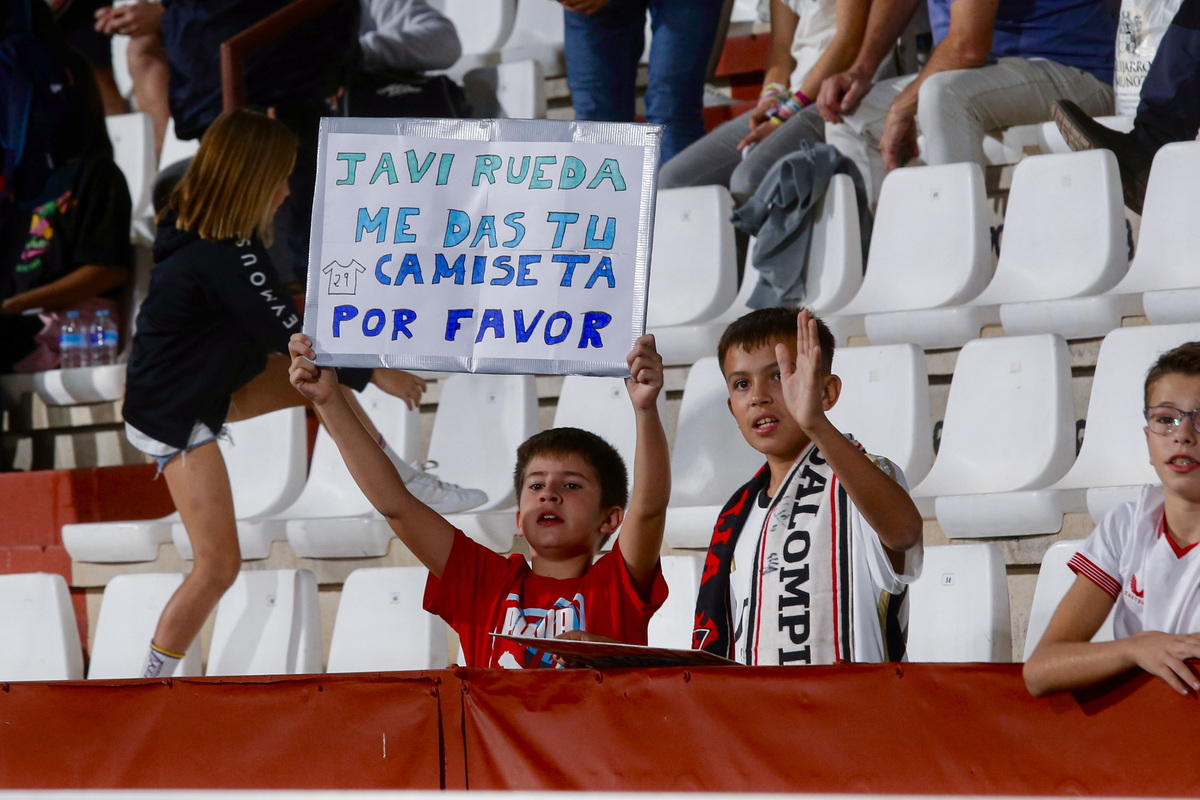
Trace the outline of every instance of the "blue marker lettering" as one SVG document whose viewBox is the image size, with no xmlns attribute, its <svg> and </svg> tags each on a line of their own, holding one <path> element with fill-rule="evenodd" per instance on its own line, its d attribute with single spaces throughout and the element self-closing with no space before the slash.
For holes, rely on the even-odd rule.
<svg viewBox="0 0 1200 800">
<path fill-rule="evenodd" d="M 393 309 L 393 329 L 391 337 L 391 341 L 396 341 L 400 333 L 409 339 L 413 338 L 413 334 L 408 330 L 408 325 L 415 321 L 416 315 L 415 311 L 408 309 Z"/>
<path fill-rule="evenodd" d="M 599 348 L 603 347 L 599 331 L 611 322 L 612 316 L 604 312 L 589 311 L 585 313 L 579 345 L 579 349 L 586 349 L 589 344 L 594 347 Z"/>
<path fill-rule="evenodd" d="M 365 160 L 367 154 L 363 153 L 346 152 L 348 153 L 337 153 L 336 160 L 341 161 L 345 161 L 347 165 L 347 176 L 336 181 L 336 185 L 353 185 L 356 177 L 356 169 L 359 162 Z"/>
<path fill-rule="evenodd" d="M 572 320 L 570 314 L 565 311 L 560 311 L 551 315 L 547 320 L 544 330 L 544 340 L 547 345 L 553 345 L 562 342 L 568 334 L 572 325 Z M 560 334 L 552 334 L 551 329 L 556 320 L 562 320 L 564 324 Z"/>
<path fill-rule="evenodd" d="M 502 312 L 498 309 L 486 309 L 482 317 L 475 342 L 479 343 L 483 341 L 484 333 L 487 329 L 492 329 L 495 338 L 500 339 L 504 338 L 504 324 Z"/>
<path fill-rule="evenodd" d="M 358 210 L 355 242 L 361 242 L 364 233 L 376 232 L 377 243 L 382 243 L 385 237 L 389 216 L 389 207 L 383 207 L 373 216 L 368 214 L 367 208 L 361 206 Z"/>
<path fill-rule="evenodd" d="M 447 323 L 445 337 L 445 341 L 454 341 L 456 334 L 460 329 L 462 320 L 472 318 L 475 310 L 469 307 L 465 309 L 452 309 L 448 310 Z"/>
<path fill-rule="evenodd" d="M 345 321 L 351 320 L 357 316 L 359 311 L 355 306 L 349 305 L 341 305 L 334 308 L 333 321 L 333 338 L 340 338 L 340 324 Z"/>
</svg>

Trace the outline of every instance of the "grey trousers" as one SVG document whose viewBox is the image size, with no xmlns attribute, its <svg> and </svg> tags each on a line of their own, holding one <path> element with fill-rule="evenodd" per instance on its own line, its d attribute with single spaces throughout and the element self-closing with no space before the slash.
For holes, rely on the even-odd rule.
<svg viewBox="0 0 1200 800">
<path fill-rule="evenodd" d="M 776 161 L 794 151 L 801 141 L 824 142 L 824 124 L 814 104 L 791 118 L 743 156 L 735 147 L 749 132 L 750 111 L 723 124 L 676 155 L 660 169 L 658 186 L 662 189 L 704 185 L 723 185 L 728 187 L 737 206 L 752 195 L 767 172 Z"/>
<path fill-rule="evenodd" d="M 918 101 L 917 123 L 925 142 L 921 160 L 928 165 L 965 162 L 984 163 L 983 138 L 985 133 L 1012 126 L 1050 121 L 1055 100 L 1071 99 L 1092 116 L 1113 114 L 1113 89 L 1085 71 L 1044 59 L 1004 58 L 993 64 L 973 69 L 951 70 L 933 74 L 921 86 Z M 909 75 L 877 83 L 843 124 L 828 125 L 825 139 L 855 161 L 863 175 L 873 205 L 876 201 L 885 174 L 879 144 L 891 101 L 915 78 Z"/>
</svg>

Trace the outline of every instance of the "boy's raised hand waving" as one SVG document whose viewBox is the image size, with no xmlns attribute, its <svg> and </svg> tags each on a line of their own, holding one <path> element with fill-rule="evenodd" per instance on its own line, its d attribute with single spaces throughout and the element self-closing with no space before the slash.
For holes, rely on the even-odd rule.
<svg viewBox="0 0 1200 800">
<path fill-rule="evenodd" d="M 826 384 L 816 320 L 812 319 L 806 308 L 799 313 L 796 353 L 794 364 L 786 346 L 780 343 L 775 346 L 784 400 L 789 412 L 803 430 L 811 431 L 825 420 L 826 398 Z"/>
</svg>

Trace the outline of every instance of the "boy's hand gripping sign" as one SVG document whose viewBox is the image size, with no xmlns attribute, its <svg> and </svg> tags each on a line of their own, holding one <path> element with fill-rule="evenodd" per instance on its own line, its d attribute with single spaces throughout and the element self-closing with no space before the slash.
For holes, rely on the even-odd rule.
<svg viewBox="0 0 1200 800">
<path fill-rule="evenodd" d="M 325 119 L 321 121 L 304 328 L 322 365 L 502 373 L 628 375 L 627 354 L 644 330 L 660 128 L 647 125 L 529 120 Z"/>
</svg>

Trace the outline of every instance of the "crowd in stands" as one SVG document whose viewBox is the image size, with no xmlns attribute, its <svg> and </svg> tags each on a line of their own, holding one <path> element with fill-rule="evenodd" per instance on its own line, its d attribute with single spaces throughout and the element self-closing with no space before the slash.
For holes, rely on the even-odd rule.
<svg viewBox="0 0 1200 800">
<path fill-rule="evenodd" d="M 246 109 L 222 112 L 219 44 L 287 5 L 288 0 L 171 0 L 117 4 L 17 0 L 7 6 L 0 63 L 5 161 L 0 198 L 0 373 L 41 371 L 56 366 L 58 330 L 67 311 L 117 310 L 133 269 L 130 193 L 116 165 L 102 116 L 128 110 L 113 80 L 111 36 L 125 36 L 136 107 L 150 116 L 158 151 L 171 120 L 178 138 L 201 140 L 195 157 L 162 173 L 151 284 L 134 326 L 123 405 L 128 442 L 159 464 L 195 552 L 195 565 L 166 606 L 148 649 L 144 677 L 169 676 L 242 566 L 228 476 L 217 442 L 225 422 L 308 404 L 337 444 L 355 481 L 402 542 L 430 571 L 424 606 L 458 631 L 469 667 L 555 667 L 552 656 L 492 635 L 583 638 L 645 644 L 648 621 L 667 596 L 659 561 L 670 490 L 669 453 L 657 403 L 665 378 L 653 336 L 640 338 L 629 356 L 637 445 L 631 494 L 622 458 L 598 436 L 559 428 L 531 437 L 516 454 L 516 523 L 532 555 L 502 557 L 470 539 L 441 515 L 484 503 L 483 493 L 440 481 L 396 457 L 351 392 L 369 383 L 417 405 L 426 383 L 403 371 L 318 368 L 290 294 L 305 275 L 320 118 L 335 112 L 456 117 L 469 111 L 453 80 L 423 73 L 451 68 L 463 52 L 455 26 L 426 0 L 339 0 L 246 59 Z M 887 173 L 911 164 L 985 163 L 984 134 L 1055 119 L 1073 149 L 1105 148 L 1115 153 L 1129 209 L 1140 214 L 1151 161 L 1163 144 L 1194 139 L 1200 126 L 1200 0 L 1182 0 L 1144 79 L 1131 133 L 1119 133 L 1093 119 L 1112 115 L 1117 16 L 1107 0 L 769 0 L 770 43 L 757 105 L 706 134 L 703 115 L 705 83 L 729 5 L 718 0 L 562 0 L 566 75 L 577 120 L 633 121 L 647 21 L 650 37 L 643 119 L 663 126 L 659 188 L 722 185 L 730 189 L 744 233 L 757 234 L 780 191 L 811 205 L 838 171 L 854 179 L 866 225 Z M 833 369 L 834 339 L 823 321 L 791 306 L 755 310 L 727 326 L 716 352 L 738 430 L 767 463 L 734 493 L 716 520 L 696 603 L 693 646 L 752 666 L 898 660 L 904 658 L 907 587 L 922 573 L 922 520 L 901 471 L 884 456 L 871 454 L 828 420 L 843 388 Z M 1194 545 L 1200 541 L 1200 355 L 1194 342 L 1162 355 L 1145 381 L 1146 442 L 1160 482 L 1102 520 L 1069 566 L 1079 575 L 1024 670 L 1031 693 L 1040 694 L 1094 684 L 1138 666 L 1185 694 L 1200 692 L 1200 681 L 1184 661 L 1200 657 L 1200 595 Z M 898 75 L 896 50 L 927 15 L 932 44 L 918 72 Z M 416 100 L 377 107 L 363 99 L 378 82 L 407 81 Z M 1090 643 L 1115 606 L 1116 642 Z"/>
</svg>

